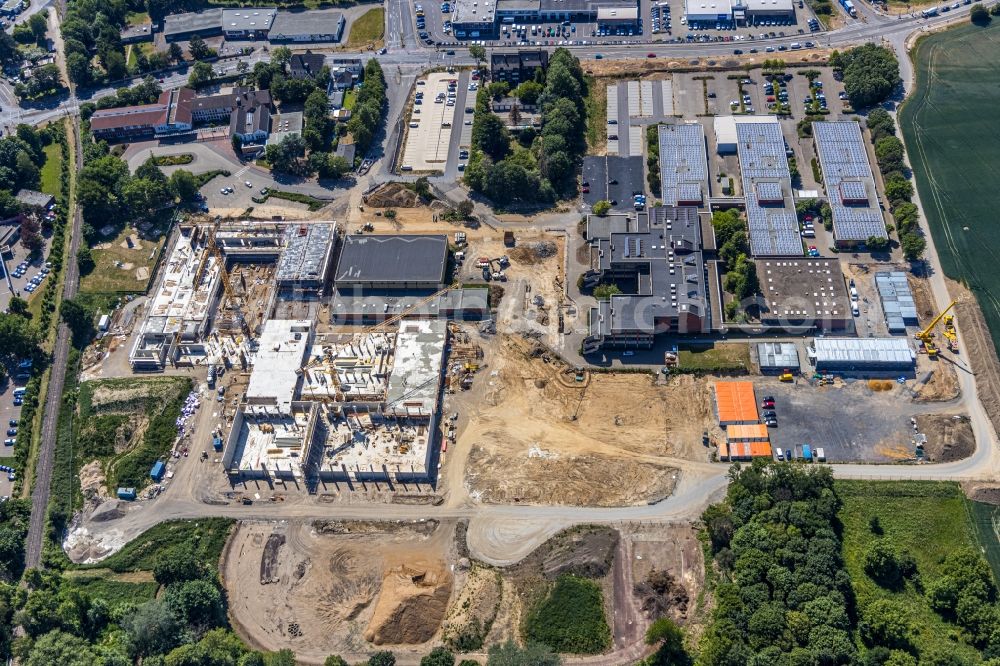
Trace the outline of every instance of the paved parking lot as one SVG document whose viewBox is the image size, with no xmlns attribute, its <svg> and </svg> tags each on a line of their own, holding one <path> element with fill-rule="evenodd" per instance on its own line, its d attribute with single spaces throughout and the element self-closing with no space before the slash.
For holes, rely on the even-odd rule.
<svg viewBox="0 0 1000 666">
<path fill-rule="evenodd" d="M 415 95 L 423 94 L 421 99 L 414 100 L 413 108 L 408 124 L 406 143 L 403 155 L 402 166 L 405 171 L 423 172 L 428 171 L 445 171 L 455 123 L 462 124 L 464 116 L 464 89 L 462 93 L 463 106 L 459 105 L 459 75 L 438 72 L 429 74 L 424 85 L 417 84 Z M 448 89 L 452 81 L 454 86 Z"/>
<path fill-rule="evenodd" d="M 671 79 L 653 80 L 643 80 L 627 81 L 607 85 L 607 155 L 642 156 L 644 150 L 646 126 L 660 122 L 673 120 L 675 110 L 673 95 L 673 83 Z"/>
<path fill-rule="evenodd" d="M 0 257 L 3 265 L 0 269 L 0 310 L 6 310 L 12 295 L 17 295 L 26 300 L 31 296 L 31 292 L 27 288 L 33 278 L 40 276 L 44 263 L 40 258 L 28 264 L 28 251 L 18 242 L 12 248 L 12 256 Z M 42 257 L 48 252 L 51 242 L 51 236 L 44 236 L 45 246 Z M 18 267 L 26 264 L 22 276 L 14 277 Z M 41 283 L 42 287 L 48 278 L 43 276 Z"/>
</svg>

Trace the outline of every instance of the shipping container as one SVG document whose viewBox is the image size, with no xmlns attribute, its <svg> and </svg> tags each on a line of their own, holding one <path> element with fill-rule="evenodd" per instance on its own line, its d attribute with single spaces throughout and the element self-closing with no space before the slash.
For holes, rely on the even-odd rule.
<svg viewBox="0 0 1000 666">
<path fill-rule="evenodd" d="M 119 499 L 131 501 L 135 500 L 137 496 L 135 488 L 118 487 L 117 492 L 117 496 Z"/>
<path fill-rule="evenodd" d="M 812 454 L 810 445 L 803 445 L 802 450 L 802 455 L 803 459 L 807 462 L 811 462 L 812 458 Z"/>
<path fill-rule="evenodd" d="M 824 448 L 820 447 L 816 449 L 817 460 L 820 462 L 825 462 L 826 460 Z"/>
<path fill-rule="evenodd" d="M 165 467 L 165 463 L 162 461 L 157 461 L 152 467 L 150 473 L 150 478 L 157 482 L 161 481 L 166 471 Z"/>
</svg>

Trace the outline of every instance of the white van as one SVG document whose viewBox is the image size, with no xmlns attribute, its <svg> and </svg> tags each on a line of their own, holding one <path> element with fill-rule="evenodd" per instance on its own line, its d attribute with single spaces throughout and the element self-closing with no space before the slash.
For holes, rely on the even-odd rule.
<svg viewBox="0 0 1000 666">
<path fill-rule="evenodd" d="M 784 454 L 782 449 L 780 448 L 776 448 L 775 450 L 776 460 L 779 461 L 783 461 L 784 459 Z"/>
</svg>

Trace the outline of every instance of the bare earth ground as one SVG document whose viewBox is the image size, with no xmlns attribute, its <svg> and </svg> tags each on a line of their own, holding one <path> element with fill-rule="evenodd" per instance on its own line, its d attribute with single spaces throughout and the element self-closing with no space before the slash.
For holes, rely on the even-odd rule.
<svg viewBox="0 0 1000 666">
<path fill-rule="evenodd" d="M 234 532 L 223 555 L 222 573 L 230 603 L 230 618 L 236 631 L 253 646 L 266 650 L 293 649 L 301 663 L 320 664 L 328 654 L 339 654 L 353 662 L 366 658 L 378 645 L 394 651 L 400 664 L 415 664 L 435 645 L 469 632 L 485 638 L 485 646 L 510 638 L 520 639 L 522 618 L 562 572 L 596 579 L 604 591 L 606 615 L 616 637 L 611 653 L 572 660 L 596 664 L 632 663 L 647 649 L 640 638 L 654 615 L 667 614 L 696 634 L 705 609 L 700 607 L 703 568 L 696 527 L 690 523 L 648 526 L 630 524 L 620 527 L 578 526 L 556 534 L 515 565 L 499 568 L 469 560 L 464 545 L 464 523 L 374 523 L 332 521 L 317 524 L 245 522 Z"/>
<path fill-rule="evenodd" d="M 975 439 L 968 417 L 961 415 L 937 414 L 933 415 L 919 415 L 915 417 L 919 430 L 927 436 L 927 443 L 925 447 L 926 459 L 932 462 L 950 462 L 963 459 L 972 455 L 975 450 Z"/>
<path fill-rule="evenodd" d="M 960 302 L 955 306 L 956 319 L 959 335 L 958 343 L 971 361 L 972 370 L 976 377 L 976 386 L 979 399 L 995 428 L 1000 433 L 1000 363 L 983 315 L 971 292 L 961 284 L 948 280 L 949 291 L 953 298 Z"/>
<path fill-rule="evenodd" d="M 684 376 L 658 386 L 649 374 L 590 374 L 582 382 L 545 348 L 523 337 L 500 335 L 486 351 L 486 366 L 477 378 L 474 390 L 463 395 L 471 416 L 458 438 L 458 447 L 470 450 L 465 482 L 472 497 L 484 502 L 513 502 L 607 506 L 640 504 L 670 496 L 685 460 L 696 460 L 705 455 L 700 446 L 702 432 L 712 425 L 711 395 L 706 381 Z"/>
<path fill-rule="evenodd" d="M 587 73 L 597 77 L 628 76 L 632 78 L 645 78 L 648 74 L 681 71 L 719 70 L 738 69 L 749 64 L 760 64 L 767 60 L 781 60 L 788 63 L 807 62 L 817 64 L 824 64 L 830 55 L 830 50 L 812 50 L 807 54 L 792 52 L 784 52 L 749 54 L 740 57 L 726 56 L 707 58 L 695 58 L 688 60 L 677 60 L 662 58 L 652 58 L 625 60 L 613 60 L 609 59 L 585 61 L 583 65 Z"/>
</svg>

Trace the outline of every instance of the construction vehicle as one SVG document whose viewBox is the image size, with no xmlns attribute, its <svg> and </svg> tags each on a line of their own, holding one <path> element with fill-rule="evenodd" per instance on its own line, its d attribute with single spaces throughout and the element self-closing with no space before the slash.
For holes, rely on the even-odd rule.
<svg viewBox="0 0 1000 666">
<path fill-rule="evenodd" d="M 921 343 L 923 351 L 927 353 L 928 357 L 933 358 L 937 357 L 939 350 L 934 341 L 934 330 L 938 323 L 942 321 L 957 302 L 953 300 L 949 305 L 936 316 L 931 321 L 926 327 L 914 335 L 915 339 Z M 946 324 L 945 332 L 945 336 L 948 341 L 949 348 L 957 349 L 957 346 L 953 347 L 956 341 L 952 342 L 952 337 L 957 338 L 954 331 L 954 324 L 952 318 L 951 323 L 952 333 L 950 338 Z"/>
<path fill-rule="evenodd" d="M 793 382 L 794 378 L 793 374 L 787 369 L 778 377 L 781 382 Z"/>
<path fill-rule="evenodd" d="M 950 314 L 946 314 L 942 320 L 943 328 L 943 334 L 947 341 L 947 346 L 952 353 L 958 353 L 957 332 L 954 322 L 954 316 Z"/>
</svg>

